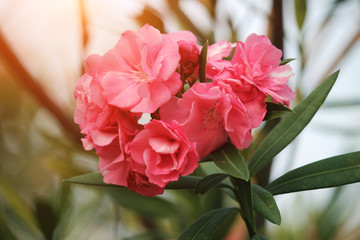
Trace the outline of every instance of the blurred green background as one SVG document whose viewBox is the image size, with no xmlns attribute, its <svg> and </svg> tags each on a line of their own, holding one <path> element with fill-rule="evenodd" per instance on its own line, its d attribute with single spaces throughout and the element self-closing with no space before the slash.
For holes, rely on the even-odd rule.
<svg viewBox="0 0 360 240">
<path fill-rule="evenodd" d="M 208 39 L 211 43 L 222 40 L 243 42 L 250 33 L 266 34 L 277 47 L 283 50 L 284 58 L 297 58 L 291 64 L 295 73 L 289 84 L 297 93 L 297 99 L 294 104 L 308 94 L 319 82 L 336 69 L 342 69 L 338 81 L 322 109 L 296 141 L 290 146 L 266 169 L 258 175 L 256 180 L 262 185 L 291 169 L 333 155 L 360 150 L 360 78 L 358 72 L 360 65 L 360 0 L 338 0 L 316 1 L 294 0 L 287 1 L 271 0 L 108 0 L 0 0 L 0 239 L 139 239 L 174 239 L 197 218 L 210 209 L 235 203 L 216 189 L 202 196 L 198 196 L 188 191 L 168 191 L 162 196 L 151 198 L 142 197 L 129 191 L 116 191 L 111 188 L 99 188 L 65 184 L 62 180 L 79 174 L 97 171 L 97 158 L 94 152 L 87 152 L 81 147 L 79 129 L 71 120 L 75 105 L 72 92 L 77 80 L 84 70 L 83 62 L 86 56 L 93 53 L 102 54 L 114 46 L 122 32 L 128 29 L 135 30 L 147 22 L 164 32 L 189 30 L 196 34 L 201 45 Z M 285 195 L 276 197 L 283 219 L 282 225 L 278 226 L 258 220 L 257 224 L 261 231 L 272 239 L 360 239 L 360 188 L 358 183 L 346 187 Z M 246 228 L 240 219 L 235 222 L 226 239 L 247 239 Z M 208 171 L 211 165 L 198 170 L 198 175 Z M 272 126 L 264 126 L 262 133 Z M 256 136 L 262 136 L 259 129 Z"/>
</svg>

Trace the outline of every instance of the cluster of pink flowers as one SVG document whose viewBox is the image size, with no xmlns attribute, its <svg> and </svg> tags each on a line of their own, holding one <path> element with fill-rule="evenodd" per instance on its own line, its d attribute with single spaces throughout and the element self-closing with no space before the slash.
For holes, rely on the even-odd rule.
<svg viewBox="0 0 360 240">
<path fill-rule="evenodd" d="M 234 54 L 231 60 L 224 60 L 233 50 L 232 44 L 222 41 L 209 46 L 208 50 L 206 70 L 206 82 L 198 82 L 199 56 L 202 47 L 196 44 L 196 38 L 191 32 L 183 31 L 163 35 L 156 28 L 146 25 L 137 31 L 125 31 L 115 47 L 102 56 L 92 55 L 86 59 L 86 73 L 80 78 L 74 91 L 74 95 L 77 104 L 74 118 L 84 136 L 82 142 L 86 150 L 95 149 L 100 159 L 99 170 L 104 176 L 104 182 L 123 186 L 141 194 L 151 196 L 163 193 L 165 187 L 169 182 L 178 180 L 179 176 L 190 175 L 198 166 L 198 162 L 213 151 L 221 147 L 229 140 L 239 149 L 247 148 L 252 140 L 251 130 L 260 125 L 266 113 L 266 98 L 270 96 L 273 102 L 287 104 L 296 96 L 287 85 L 288 78 L 293 75 L 291 67 L 284 65 L 280 66 L 281 51 L 273 46 L 265 36 L 251 35 L 243 42 L 237 42 Z M 151 120 L 144 125 L 139 123 L 140 116 L 151 113 Z"/>
</svg>

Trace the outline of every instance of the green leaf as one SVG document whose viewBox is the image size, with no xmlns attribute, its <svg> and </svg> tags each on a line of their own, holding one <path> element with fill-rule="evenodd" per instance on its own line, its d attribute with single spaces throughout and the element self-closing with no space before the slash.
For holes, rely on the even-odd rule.
<svg viewBox="0 0 360 240">
<path fill-rule="evenodd" d="M 242 216 L 246 224 L 250 236 L 252 236 L 256 233 L 255 226 L 255 222 L 253 212 L 253 197 L 251 185 L 250 181 L 245 181 L 241 179 L 236 178 L 232 178 L 232 180 L 237 191 L 239 195 L 237 196 L 242 212 Z"/>
<path fill-rule="evenodd" d="M 37 200 L 35 203 L 36 214 L 40 229 L 41 229 L 46 239 L 51 239 L 54 235 L 56 227 L 58 223 L 58 219 L 50 203 L 44 200 Z"/>
<path fill-rule="evenodd" d="M 251 239 L 252 240 L 269 240 L 267 237 L 259 234 L 254 235 Z"/>
<path fill-rule="evenodd" d="M 250 176 L 248 168 L 246 163 L 243 157 L 238 149 L 230 143 L 227 143 L 225 146 L 218 150 L 214 151 L 211 155 L 216 166 L 230 175 L 239 178 L 246 180 L 249 180 Z"/>
<path fill-rule="evenodd" d="M 353 183 L 360 182 L 360 152 L 347 153 L 349 154 L 340 155 L 321 160 L 304 166 L 293 170 L 287 173 L 270 183 L 266 188 L 269 191 L 273 194 L 280 194 L 301 191 L 332 187 Z"/>
<path fill-rule="evenodd" d="M 69 178 L 64 180 L 64 182 L 71 183 L 82 184 L 86 185 L 103 186 L 117 186 L 115 185 L 108 184 L 103 182 L 103 175 L 99 172 L 95 172 L 97 173 L 89 173 L 73 177 Z"/>
<path fill-rule="evenodd" d="M 123 238 L 120 239 L 124 240 L 155 240 L 153 239 L 160 240 L 165 240 L 167 239 L 159 235 L 159 233 L 151 231 L 147 231 L 146 233 L 138 234 L 140 235 L 135 235 L 131 237 Z"/>
<path fill-rule="evenodd" d="M 194 193 L 197 194 L 203 194 L 205 193 L 212 188 L 213 188 L 219 185 L 224 179 L 228 177 L 228 175 L 227 174 L 223 174 L 219 173 L 221 174 L 215 174 L 209 175 L 201 179 L 196 185 L 194 189 Z"/>
<path fill-rule="evenodd" d="M 307 8 L 306 0 L 295 0 L 295 11 L 297 24 L 300 30 L 302 29 L 303 24 L 305 20 Z"/>
<path fill-rule="evenodd" d="M 171 182 L 166 185 L 166 189 L 194 189 L 196 185 L 202 178 L 203 177 L 191 176 L 180 176 L 178 180 L 173 182 Z"/>
<path fill-rule="evenodd" d="M 108 184 L 103 182 L 103 176 L 101 173 L 97 172 L 98 173 L 90 173 L 77 176 L 69 178 L 64 180 L 64 182 L 88 185 L 97 186 L 109 187 L 109 186 L 113 187 L 124 188 L 123 186 L 114 185 L 112 184 Z M 166 189 L 194 189 L 196 184 L 202 179 L 201 177 L 191 176 L 183 176 L 185 177 L 180 176 L 178 180 L 178 181 L 168 183 L 166 186 Z"/>
<path fill-rule="evenodd" d="M 280 65 L 284 65 L 296 59 L 294 58 L 288 58 L 290 59 L 285 59 L 280 62 Z"/>
<path fill-rule="evenodd" d="M 223 232 L 224 228 L 228 228 L 233 221 L 235 217 L 238 210 L 237 208 L 219 208 L 221 209 L 216 209 L 206 213 L 198 219 L 181 234 L 178 240 L 190 240 L 217 239 L 222 239 L 222 237 L 218 235 L 219 232 Z"/>
<path fill-rule="evenodd" d="M 175 216 L 179 214 L 176 210 L 175 206 L 170 202 L 164 199 L 157 197 L 149 197 L 133 192 L 126 188 L 122 186 L 107 184 L 103 182 L 103 177 L 101 173 L 89 173 L 64 180 L 65 182 L 89 185 L 96 186 L 103 191 L 107 192 L 117 203 L 127 208 L 130 208 L 143 215 L 151 217 L 164 217 Z M 192 185 L 195 186 L 195 184 Z"/>
<path fill-rule="evenodd" d="M 3 215 L 5 214 L 1 213 L 3 214 L 0 217 L 0 236 L 1 236 L 3 240 L 16 240 L 19 238 L 15 237 L 15 236 L 10 229 L 10 228 L 6 222 Z M 17 230 L 18 232 L 18 229 Z"/>
<path fill-rule="evenodd" d="M 206 73 L 207 57 L 208 45 L 208 41 L 206 41 L 200 53 L 199 66 L 199 78 L 200 82 L 205 82 L 206 80 Z"/>
<path fill-rule="evenodd" d="M 262 216 L 271 222 L 275 224 L 280 225 L 281 223 L 281 217 L 280 212 L 274 199 L 272 194 L 263 188 L 258 185 L 254 184 L 252 184 L 253 196 L 253 200 L 254 210 Z"/>
<path fill-rule="evenodd" d="M 323 82 L 308 96 L 293 109 L 295 113 L 283 118 L 279 124 L 268 134 L 264 140 L 255 151 L 249 162 L 249 168 L 251 176 L 255 175 L 260 170 L 282 150 L 295 139 L 296 136 L 305 128 L 325 100 L 336 80 L 340 71 L 337 71 L 330 76 Z"/>
<path fill-rule="evenodd" d="M 151 218 L 158 217 L 178 217 L 179 213 L 175 205 L 167 200 L 163 198 L 157 197 L 150 197 L 141 195 L 137 193 L 133 192 L 126 188 L 112 187 L 97 187 L 107 193 L 113 198 L 116 203 L 124 207 L 134 210 L 142 215 L 147 216 Z"/>
<path fill-rule="evenodd" d="M 268 120 L 281 117 L 294 113 L 294 111 L 284 105 L 280 104 L 270 103 L 272 102 L 267 102 L 266 105 L 267 111 L 265 116 L 263 120 Z"/>
</svg>

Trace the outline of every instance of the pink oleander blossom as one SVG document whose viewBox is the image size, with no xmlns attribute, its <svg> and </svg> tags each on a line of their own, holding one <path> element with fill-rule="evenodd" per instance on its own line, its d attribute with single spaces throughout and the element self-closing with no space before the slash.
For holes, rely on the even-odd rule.
<svg viewBox="0 0 360 240">
<path fill-rule="evenodd" d="M 206 76 L 208 79 L 212 79 L 215 76 L 223 69 L 226 67 L 230 66 L 232 64 L 227 60 L 223 60 L 223 58 L 227 57 L 231 54 L 232 48 L 231 43 L 229 43 L 225 41 L 220 41 L 209 46 L 208 48 L 207 57 Z"/>
<path fill-rule="evenodd" d="M 131 158 L 131 162 L 130 163 L 131 169 L 142 177 L 139 181 L 146 182 L 146 181 L 163 189 L 167 183 L 178 180 L 179 176 L 184 176 L 192 173 L 198 166 L 198 155 L 196 152 L 196 144 L 190 141 L 183 130 L 176 121 L 169 123 L 157 120 L 153 120 L 146 124 L 143 130 L 138 133 L 130 144 Z"/>
<path fill-rule="evenodd" d="M 107 53 L 112 61 L 108 64 L 112 64 L 113 68 L 105 74 L 99 81 L 104 90 L 104 94 L 109 104 L 113 105 L 122 109 L 129 110 L 133 112 L 141 112 L 152 113 L 179 91 L 182 84 L 179 74 L 176 70 L 179 64 L 180 56 L 177 43 L 172 41 L 170 37 L 163 35 L 156 29 L 147 24 L 137 31 L 128 31 L 124 32 L 115 47 Z"/>
<path fill-rule="evenodd" d="M 174 32 L 166 34 L 171 40 L 177 42 L 179 47 L 179 51 L 181 58 L 179 64 L 178 72 L 180 73 L 182 81 L 189 81 L 191 76 L 191 79 L 197 79 L 198 77 L 197 75 L 199 62 L 200 47 L 196 44 L 197 40 L 195 35 L 188 31 L 180 31 L 178 32 Z M 193 74 L 197 76 L 192 76 Z"/>
<path fill-rule="evenodd" d="M 74 96 L 77 104 L 74 115 L 74 121 L 80 126 L 81 132 L 85 136 L 82 140 L 85 149 L 89 150 L 97 146 L 105 146 L 109 144 L 118 136 L 117 123 L 115 117 L 116 108 L 113 107 L 106 103 L 105 97 L 103 96 L 101 87 L 98 78 L 101 59 L 96 55 L 90 55 L 86 61 L 86 72 L 79 80 L 74 90 Z"/>
<path fill-rule="evenodd" d="M 230 68 L 235 74 L 237 78 L 247 82 L 249 84 L 255 86 L 262 92 L 271 96 L 274 102 L 278 102 L 289 106 L 289 101 L 295 98 L 295 93 L 291 90 L 287 84 L 289 77 L 293 75 L 291 67 L 287 65 L 279 66 L 282 53 L 281 51 L 271 44 L 270 40 L 264 35 L 251 34 L 244 42 L 237 42 L 237 44 L 234 55 L 231 61 L 232 66 Z"/>
<path fill-rule="evenodd" d="M 199 55 L 202 47 L 196 44 L 196 36 L 187 30 L 163 35 L 156 29 L 147 24 L 137 31 L 125 31 L 115 47 L 101 56 L 94 54 L 86 58 L 86 72 L 79 80 L 74 91 L 76 102 L 74 121 L 78 124 L 84 136 L 81 140 L 86 150 L 94 149 L 99 157 L 98 169 L 104 177 L 104 182 L 126 187 L 135 192 L 148 196 L 152 196 L 163 193 L 167 184 L 178 180 L 179 176 L 190 175 L 198 166 L 199 160 L 226 144 L 229 140 L 240 150 L 249 146 L 252 139 L 251 131 L 260 125 L 266 113 L 266 97 L 271 96 L 273 101 L 288 105 L 295 95 L 287 85 L 288 79 L 293 74 L 290 66 L 280 66 L 281 51 L 274 47 L 266 37 L 253 34 L 248 37 L 245 42 L 238 42 L 232 60 L 225 60 L 233 49 L 230 43 L 221 41 L 208 47 L 206 72 L 207 82 L 203 83 L 198 82 Z M 141 116 L 150 116 L 154 118 L 144 125 L 139 124 Z"/>
<path fill-rule="evenodd" d="M 214 77 L 213 84 L 219 87 L 223 91 L 233 95 L 235 94 L 239 100 L 243 105 L 246 109 L 248 119 L 249 123 L 249 128 L 252 129 L 257 127 L 261 124 L 266 113 L 266 103 L 265 101 L 266 95 L 262 92 L 255 86 L 248 83 L 237 76 L 235 71 L 233 71 L 226 67 L 221 73 Z"/>
<path fill-rule="evenodd" d="M 201 160 L 204 157 L 222 146 L 227 142 L 227 136 L 229 136 L 236 146 L 240 149 L 247 147 L 251 138 L 248 120 L 246 110 L 239 99 L 223 91 L 218 87 L 209 82 L 207 83 L 196 83 L 187 91 L 183 94 L 182 98 L 174 97 L 160 108 L 160 115 L 162 120 L 166 121 L 170 121 L 174 119 L 182 126 L 191 141 L 197 142 L 197 151 Z"/>
<path fill-rule="evenodd" d="M 140 113 L 132 113 L 108 104 L 99 81 L 101 77 L 111 66 L 107 64 L 107 59 L 108 55 L 101 57 L 97 55 L 91 55 L 86 60 L 86 72 L 79 80 L 74 91 L 74 96 L 76 100 L 76 107 L 74 115 L 74 121 L 80 125 L 81 133 L 85 135 L 82 139 L 85 150 L 95 149 L 100 159 L 98 169 L 104 176 L 104 182 L 125 186 L 127 186 L 128 178 L 130 169 L 127 160 L 127 155 L 126 146 L 143 126 L 137 123 L 141 115 Z"/>
<path fill-rule="evenodd" d="M 104 175 L 104 182 L 123 186 L 128 187 L 131 170 L 129 162 L 130 151 L 129 146 L 132 141 L 137 134 L 143 129 L 143 125 L 138 124 L 139 114 L 135 114 L 118 109 L 115 115 L 117 123 L 118 137 L 112 143 L 105 147 L 95 148 L 98 155 L 100 159 L 98 168 L 100 172 Z"/>
</svg>

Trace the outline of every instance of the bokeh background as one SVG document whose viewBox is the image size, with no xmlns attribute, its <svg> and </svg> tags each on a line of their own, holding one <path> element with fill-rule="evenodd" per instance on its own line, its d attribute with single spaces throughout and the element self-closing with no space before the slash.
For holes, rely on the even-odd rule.
<svg viewBox="0 0 360 240">
<path fill-rule="evenodd" d="M 130 29 L 136 30 L 147 22 L 164 32 L 190 30 L 196 34 L 201 45 L 208 39 L 211 43 L 222 40 L 231 41 L 243 41 L 251 33 L 266 34 L 277 47 L 283 50 L 284 58 L 297 58 L 290 63 L 295 73 L 289 84 L 298 93 L 294 105 L 310 92 L 329 74 L 340 68 L 339 78 L 323 107 L 304 131 L 257 179 L 262 184 L 281 175 L 289 170 L 320 159 L 360 149 L 360 0 L 330 0 L 316 1 L 294 0 L 148 0 L 0 0 L 0 239 L 139 239 L 174 239 L 197 218 L 210 209 L 234 203 L 215 189 L 202 196 L 197 196 L 187 191 L 168 191 L 162 196 L 154 198 L 144 198 L 127 191 L 65 184 L 62 180 L 79 174 L 97 171 L 97 158 L 94 152 L 87 152 L 82 149 L 78 127 L 73 123 L 72 116 L 75 106 L 72 92 L 77 80 L 84 71 L 83 61 L 89 54 L 96 53 L 101 55 L 114 46 L 123 31 Z M 360 239 L 360 184 L 353 184 L 345 187 L 276 196 L 283 220 L 281 227 L 258 220 L 260 231 L 273 239 Z M 227 239 L 247 239 L 246 229 L 239 218 L 234 224 Z"/>
</svg>

